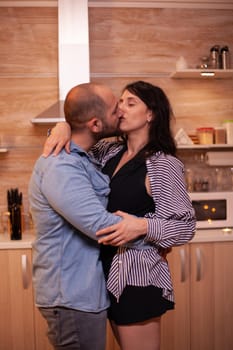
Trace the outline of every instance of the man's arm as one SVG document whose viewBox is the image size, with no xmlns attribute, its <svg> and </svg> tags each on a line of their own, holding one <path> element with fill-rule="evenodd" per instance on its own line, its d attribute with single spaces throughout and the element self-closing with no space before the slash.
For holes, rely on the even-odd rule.
<svg viewBox="0 0 233 350">
<path fill-rule="evenodd" d="M 142 238 L 146 235 L 147 231 L 147 218 L 141 218 L 125 213 L 121 211 L 117 211 L 116 214 L 122 217 L 122 221 L 111 226 L 102 229 L 97 232 L 96 235 L 98 238 L 98 242 L 107 245 L 119 246 L 124 245 L 127 243 L 132 242 L 132 246 L 134 246 L 133 242 L 135 239 Z M 137 247 L 137 242 L 136 245 Z"/>
<path fill-rule="evenodd" d="M 44 175 L 41 187 L 42 185 L 42 190 L 48 201 L 51 207 L 72 225 L 93 239 L 97 240 L 96 231 L 105 227 L 115 224 L 121 220 L 120 217 L 110 213 L 105 209 L 105 205 L 97 196 L 90 179 L 93 174 L 88 174 L 82 163 L 77 160 L 70 163 L 66 161 L 56 160 Z M 96 181 L 100 180 L 100 186 L 97 185 L 99 191 L 106 192 L 105 204 L 107 203 L 108 187 L 105 183 L 106 188 L 102 187 L 103 179 L 97 177 Z M 103 176 L 100 172 L 99 177 Z"/>
</svg>

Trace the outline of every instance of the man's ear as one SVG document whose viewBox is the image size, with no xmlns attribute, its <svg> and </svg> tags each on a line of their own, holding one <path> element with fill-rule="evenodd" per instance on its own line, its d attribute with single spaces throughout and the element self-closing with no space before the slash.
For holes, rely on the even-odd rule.
<svg viewBox="0 0 233 350">
<path fill-rule="evenodd" d="M 92 119 L 87 122 L 87 125 L 90 130 L 94 133 L 98 133 L 102 131 L 102 122 L 99 118 L 93 117 Z"/>
</svg>

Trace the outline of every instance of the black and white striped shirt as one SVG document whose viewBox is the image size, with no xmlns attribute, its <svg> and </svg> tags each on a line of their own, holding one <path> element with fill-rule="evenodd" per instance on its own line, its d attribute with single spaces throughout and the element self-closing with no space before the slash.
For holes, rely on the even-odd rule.
<svg viewBox="0 0 233 350">
<path fill-rule="evenodd" d="M 181 245 L 186 243 L 192 239 L 195 233 L 196 223 L 195 213 L 185 186 L 184 173 L 184 167 L 182 162 L 174 156 L 166 155 L 162 152 L 158 152 L 146 159 L 146 164 L 151 190 L 152 197 L 155 205 L 155 211 L 146 214 L 148 225 L 148 230 L 144 240 L 133 246 L 119 247 L 116 254 L 113 259 L 108 278 L 107 285 L 108 290 L 118 299 L 126 285 L 143 286 L 153 285 L 163 289 L 163 296 L 170 301 L 174 301 L 172 282 L 168 264 L 166 260 L 159 254 L 158 247 L 166 248 Z M 118 153 L 123 147 L 121 143 L 101 141 L 93 149 L 93 154 L 104 166 L 107 161 Z"/>
</svg>

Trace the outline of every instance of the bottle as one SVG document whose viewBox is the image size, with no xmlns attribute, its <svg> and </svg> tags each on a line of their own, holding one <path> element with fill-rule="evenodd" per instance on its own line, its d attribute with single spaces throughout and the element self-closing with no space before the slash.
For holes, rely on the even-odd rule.
<svg viewBox="0 0 233 350">
<path fill-rule="evenodd" d="M 223 122 L 226 129 L 226 143 L 232 145 L 233 145 L 233 119 L 228 119 L 230 120 L 226 120 Z"/>
<path fill-rule="evenodd" d="M 210 68 L 217 69 L 221 68 L 220 67 L 220 62 L 219 57 L 220 59 L 220 46 L 218 45 L 213 46 L 210 50 Z"/>
<path fill-rule="evenodd" d="M 187 63 L 184 57 L 182 56 L 180 56 L 176 63 L 176 70 L 178 71 L 182 70 L 187 69 Z"/>
<path fill-rule="evenodd" d="M 226 142 L 226 129 L 223 127 L 215 127 L 214 130 L 214 143 L 217 144 L 225 144 Z"/>
<path fill-rule="evenodd" d="M 229 69 L 230 67 L 230 55 L 228 46 L 224 46 L 223 48 L 222 46 L 221 53 L 221 68 L 224 69 Z"/>
</svg>

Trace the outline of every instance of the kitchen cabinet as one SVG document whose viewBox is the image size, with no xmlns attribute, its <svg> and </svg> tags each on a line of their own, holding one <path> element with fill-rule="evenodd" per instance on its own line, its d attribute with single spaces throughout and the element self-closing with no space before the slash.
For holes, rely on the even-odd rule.
<svg viewBox="0 0 233 350">
<path fill-rule="evenodd" d="M 231 350 L 233 342 L 232 322 L 233 306 L 233 299 L 232 294 L 233 282 L 232 278 L 233 272 L 232 256 L 233 254 L 233 242 L 214 242 L 212 243 L 193 243 L 180 247 L 173 248 L 172 252 L 168 257 L 174 284 L 176 303 L 176 309 L 167 313 L 162 320 L 162 350 L 169 350 L 184 349 L 187 350 Z"/>
<path fill-rule="evenodd" d="M 223 241 L 211 234 L 208 242 L 197 241 L 180 247 L 173 248 L 168 258 L 174 284 L 176 305 L 176 309 L 166 313 L 162 319 L 162 350 L 175 350 L 179 349 L 192 350 L 230 350 L 233 343 L 232 321 L 233 307 L 233 300 L 232 296 L 233 282 L 232 278 L 233 272 L 232 258 L 233 254 L 233 240 L 229 235 L 223 238 L 228 240 Z M 31 262 L 32 256 L 30 242 L 25 238 L 25 248 L 18 249 L 19 242 L 10 241 L 11 248 L 3 247 L 0 251 L 1 284 L 0 293 L 0 339 L 1 349 L 12 350 L 52 350 L 46 335 L 47 327 L 46 323 L 35 306 L 31 277 Z M 113 336 L 111 328 L 108 322 L 106 350 L 121 350 Z M 2 246 L 9 243 L 1 242 Z"/>
<path fill-rule="evenodd" d="M 49 341 L 47 337 L 47 325 L 46 321 L 41 315 L 37 307 L 34 307 L 35 323 L 35 349 L 38 350 L 53 350 L 53 348 Z"/>
<path fill-rule="evenodd" d="M 0 250 L 0 263 L 1 277 L 0 300 L 0 337 L 1 349 L 10 350 L 17 350 L 21 349 L 28 350 L 35 350 L 34 337 L 33 294 L 30 275 L 31 257 L 31 249 L 7 250 Z"/>
<path fill-rule="evenodd" d="M 106 342 L 106 350 L 120 350 L 120 348 L 114 336 L 109 322 L 107 324 Z"/>
<path fill-rule="evenodd" d="M 31 271 L 32 261 L 32 253 L 29 240 L 25 240 L 24 245 L 29 247 L 21 250 L 16 247 L 20 245 L 21 241 L 10 241 L 11 248 L 7 249 L 0 249 L 0 263 L 1 277 L 0 300 L 0 349 L 5 350 L 53 350 L 47 338 L 47 324 L 45 320 L 34 305 L 34 300 Z M 114 337 L 109 322 L 107 328 L 106 350 L 120 350 L 120 349 Z M 9 245 L 9 243 L 3 239 L 1 242 L 2 245 Z"/>
<path fill-rule="evenodd" d="M 31 276 L 31 263 L 32 257 L 30 248 L 25 249 L 0 249 L 0 256 L 1 283 L 0 294 L 0 339 L 1 349 L 8 350 L 52 350 L 46 336 L 46 327 L 45 323 L 34 304 L 33 290 Z"/>
</svg>

